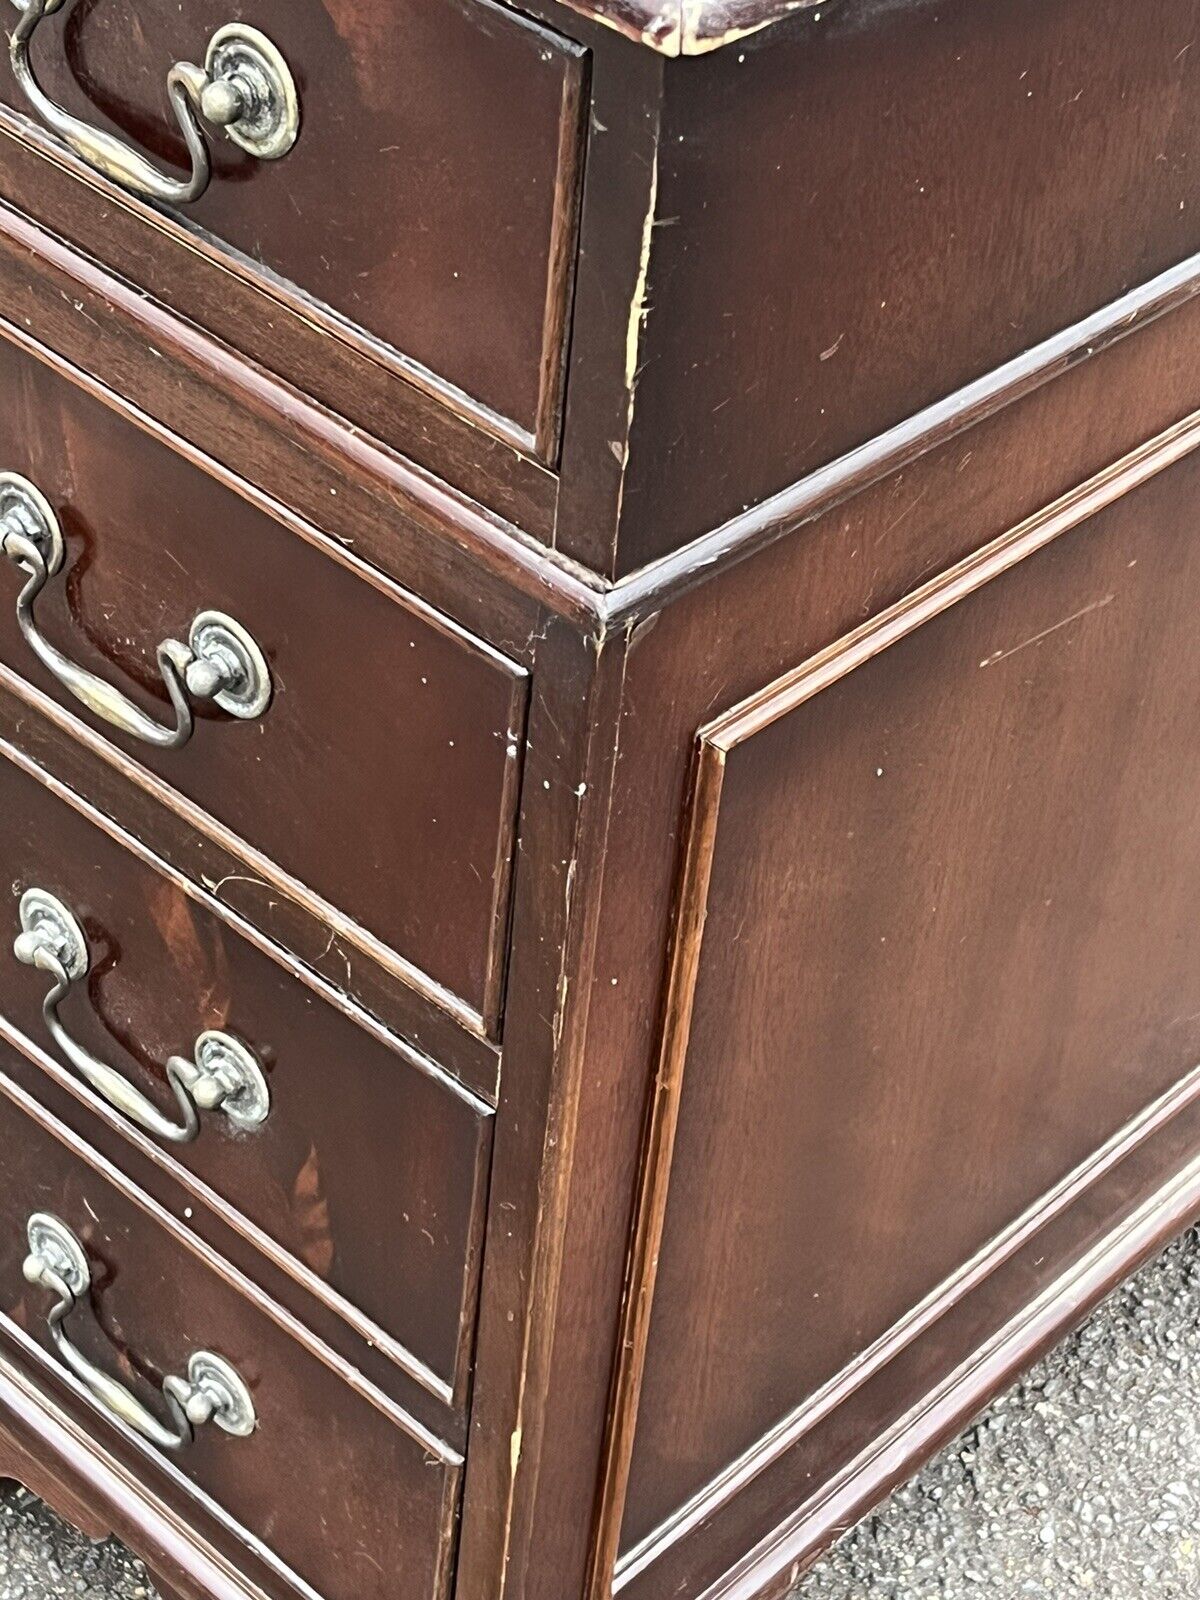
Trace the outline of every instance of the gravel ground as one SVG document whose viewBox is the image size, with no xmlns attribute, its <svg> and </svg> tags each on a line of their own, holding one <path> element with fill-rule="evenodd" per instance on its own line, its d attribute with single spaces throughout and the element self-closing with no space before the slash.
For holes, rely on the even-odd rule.
<svg viewBox="0 0 1200 1600">
<path fill-rule="evenodd" d="M 1200 1232 L 1194 1232 L 1165 1252 L 905 1488 L 843 1540 L 795 1591 L 797 1600 L 980 1600 L 1087 1595 L 1100 1600 L 1193 1600 L 1200 1592 Z M 0 1492 L 0 1600 L 145 1600 L 154 1594 L 141 1567 L 115 1544 L 92 1546 L 6 1486 Z"/>
<path fill-rule="evenodd" d="M 37 1502 L 28 1502 L 25 1495 L 6 1484 L 0 1490 L 0 1600 L 49 1600 L 53 1597 L 69 1597 L 73 1600 L 147 1600 L 154 1593 L 140 1564 L 113 1541 L 95 1545 L 70 1530 Z"/>
<path fill-rule="evenodd" d="M 1091 1319 L 918 1476 L 843 1540 L 798 1588 L 795 1600 L 999 1600 L 1087 1595 L 1099 1600 L 1179 1600 L 1200 1595 L 1200 1234 L 1199 1230 L 1184 1237 L 1097 1310 Z"/>
</svg>

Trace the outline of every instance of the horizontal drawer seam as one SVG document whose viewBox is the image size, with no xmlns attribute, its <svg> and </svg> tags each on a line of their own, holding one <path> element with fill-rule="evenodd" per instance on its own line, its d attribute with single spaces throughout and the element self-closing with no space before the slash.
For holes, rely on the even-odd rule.
<svg viewBox="0 0 1200 1600">
<path fill-rule="evenodd" d="M 93 1169 L 212 1272 L 230 1284 L 240 1296 L 275 1323 L 290 1338 L 330 1369 L 349 1389 L 376 1408 L 432 1457 L 448 1467 L 460 1467 L 465 1457 L 444 1442 L 366 1380 L 351 1364 L 336 1354 L 236 1268 L 179 1223 L 171 1214 L 139 1189 L 120 1170 L 49 1113 L 36 1100 L 0 1070 L 0 1093 L 80 1160 Z"/>
<path fill-rule="evenodd" d="M 413 992 L 438 1007 L 475 1038 L 488 1045 L 491 1039 L 481 1013 L 446 989 L 272 861 L 177 790 L 147 770 L 9 668 L 0 666 L 0 684 L 184 821 L 191 828 L 234 856 L 252 878 L 286 896 L 292 904 L 353 946 Z M 236 872 L 202 884 L 214 895 L 222 884 L 242 876 Z"/>
<path fill-rule="evenodd" d="M 388 1333 L 278 1244 L 206 1183 L 172 1159 L 146 1135 L 81 1086 L 76 1078 L 49 1054 L 0 1014 L 0 1038 L 60 1085 L 80 1099 L 218 1217 L 224 1225 L 240 1233 L 278 1269 L 297 1280 L 313 1296 L 344 1320 L 362 1338 L 385 1353 L 400 1370 L 448 1407 L 453 1404 L 454 1389 Z"/>
<path fill-rule="evenodd" d="M 150 849 L 115 821 L 8 741 L 0 737 L 0 757 L 7 759 L 152 869 L 259 950 L 276 961 L 288 975 L 303 983 L 323 1000 L 400 1056 L 406 1063 L 456 1096 L 477 1114 L 492 1117 L 495 1106 L 402 1037 L 387 1028 L 345 993 L 260 932 L 256 926 Z"/>
</svg>

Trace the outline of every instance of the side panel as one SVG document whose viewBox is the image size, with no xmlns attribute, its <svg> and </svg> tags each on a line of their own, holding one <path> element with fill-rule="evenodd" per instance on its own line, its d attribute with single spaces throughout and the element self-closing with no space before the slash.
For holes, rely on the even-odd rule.
<svg viewBox="0 0 1200 1600">
<path fill-rule="evenodd" d="M 620 569 L 628 572 L 735 517 L 1200 249 L 1193 177 L 1200 126 L 1200 80 L 1190 65 L 1196 15 L 1190 0 L 1132 7 L 1120 0 L 834 0 L 704 59 L 668 63 L 649 280 L 643 298 L 632 442 L 624 490 Z"/>
<path fill-rule="evenodd" d="M 739 1497 L 789 1451 L 804 1466 L 792 1505 L 824 1485 L 889 1424 L 887 1393 L 872 1418 L 852 1420 L 854 1392 L 922 1342 L 922 1397 L 952 1372 L 958 1347 L 944 1329 L 969 1304 L 977 1341 L 1048 1288 L 1079 1252 L 1103 1240 L 1117 1221 L 1098 1188 L 1200 1095 L 1200 977 L 1194 909 L 1200 886 L 1200 740 L 1197 736 L 1200 463 L 1193 424 L 1173 431 L 840 641 L 704 733 L 668 1021 L 666 1082 L 677 1074 L 678 1115 L 617 1582 L 634 1594 L 700 1593 L 702 1563 L 671 1550 L 715 1517 L 737 1524 Z M 741 1552 L 771 1524 L 751 1521 L 731 1543 Z M 1144 1174 L 1142 1184 L 1165 1182 L 1176 1150 Z"/>
</svg>

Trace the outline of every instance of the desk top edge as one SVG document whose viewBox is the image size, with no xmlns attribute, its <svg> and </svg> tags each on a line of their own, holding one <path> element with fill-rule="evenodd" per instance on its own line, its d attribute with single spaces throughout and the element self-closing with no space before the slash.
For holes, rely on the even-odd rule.
<svg viewBox="0 0 1200 1600">
<path fill-rule="evenodd" d="M 560 0 L 564 6 L 605 25 L 667 57 L 703 56 L 748 37 L 797 12 L 821 4 L 823 0 Z"/>
</svg>

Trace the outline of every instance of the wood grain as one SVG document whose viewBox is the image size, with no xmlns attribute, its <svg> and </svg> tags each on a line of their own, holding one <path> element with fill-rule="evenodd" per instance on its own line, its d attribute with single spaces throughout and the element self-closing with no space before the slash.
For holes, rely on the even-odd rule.
<svg viewBox="0 0 1200 1600">
<path fill-rule="evenodd" d="M 655 213 L 617 571 L 625 574 L 740 514 L 1200 249 L 1200 225 L 1189 180 L 1200 90 L 1188 64 L 1195 20 L 1191 0 L 1132 10 L 1118 0 L 1017 0 L 1012 4 L 837 0 L 700 60 L 667 62 Z"/>
<path fill-rule="evenodd" d="M 565 314 L 569 293 L 581 142 L 582 59 L 577 47 L 485 0 L 463 7 L 446 0 L 342 7 L 331 0 L 272 0 L 251 8 L 226 0 L 201 0 L 186 12 L 80 0 L 40 28 L 32 52 L 34 70 L 49 93 L 78 117 L 124 137 L 169 171 L 178 171 L 184 150 L 166 100 L 166 74 L 173 61 L 200 58 L 210 33 L 230 21 L 251 21 L 283 51 L 298 81 L 303 124 L 295 147 L 281 162 L 256 162 L 226 140 L 213 140 L 214 179 L 204 198 L 177 218 L 137 205 L 147 248 L 158 257 L 149 274 L 174 304 L 173 264 L 184 253 L 207 258 L 206 302 L 215 308 L 230 278 L 251 278 L 269 322 L 273 299 L 357 352 L 346 374 L 390 367 L 393 384 L 416 383 L 462 414 L 546 460 L 556 449 Z M 134 262 L 113 256 L 107 216 L 128 203 L 104 182 L 78 190 L 69 238 L 127 270 Z M 304 335 L 274 345 L 277 369 L 290 378 L 304 358 Z M 6 65 L 0 76 L 0 96 L 19 115 L 28 108 Z M 14 189 L 13 197 L 39 216 L 39 185 Z M 348 383 L 321 396 L 335 404 L 354 393 Z M 87 183 L 83 163 L 67 162 Z"/>
<path fill-rule="evenodd" d="M 781 1422 L 888 1359 L 890 1333 L 931 1297 L 939 1316 L 964 1289 L 954 1279 L 981 1255 L 998 1265 L 1017 1218 L 1053 1213 L 1056 1186 L 1188 1074 L 1200 1054 L 1187 928 L 1188 862 L 1196 857 L 1190 744 L 1178 737 L 1186 713 L 1190 531 L 1200 482 L 1195 422 L 930 587 L 706 733 L 707 759 L 724 768 L 697 976 L 626 1520 L 626 1551 L 634 1550 Z M 1151 632 L 1158 642 L 1152 661 L 1139 648 Z"/>
<path fill-rule="evenodd" d="M 211 1495 L 244 1528 L 267 1531 L 275 1560 L 330 1596 L 419 1597 L 424 1600 L 445 1594 L 459 1462 L 452 1451 L 353 1394 L 329 1370 L 296 1347 L 214 1259 L 210 1261 L 173 1219 L 156 1215 L 118 1174 L 89 1157 L 85 1147 L 0 1074 L 0 1118 L 6 1154 L 6 1181 L 0 1200 L 0 1318 L 27 1348 L 48 1351 L 44 1330 L 48 1296 L 22 1279 L 26 1219 L 31 1211 L 48 1210 L 61 1217 L 83 1242 L 94 1270 L 89 1305 L 70 1317 L 70 1334 L 88 1356 L 153 1404 L 155 1388 L 196 1347 L 214 1349 L 233 1362 L 252 1390 L 259 1424 L 247 1440 L 201 1429 L 176 1464 L 192 1491 Z M 100 1439 L 119 1437 L 93 1410 L 91 1428 Z M 299 1475 L 305 1495 L 280 1495 L 279 1484 Z M 134 1453 L 148 1459 L 153 1477 L 153 1451 L 141 1446 Z M 39 1364 L 52 1370 L 57 1360 L 43 1352 Z"/>
<path fill-rule="evenodd" d="M 1195 85 L 1190 0 L 854 0 L 801 10 L 699 60 L 671 55 L 757 25 L 770 4 L 267 2 L 270 26 L 329 46 L 305 80 L 326 110 L 344 77 L 347 120 L 312 151 L 362 163 L 354 133 L 456 115 L 447 164 L 409 164 L 407 208 L 333 205 L 327 263 L 314 217 L 280 221 L 285 170 L 244 179 L 224 163 L 214 200 L 231 238 L 263 194 L 261 257 L 302 255 L 309 298 L 89 178 L 27 124 L 0 112 L 0 373 L 20 373 L 9 439 L 42 469 L 58 439 L 73 585 L 50 620 L 60 636 L 152 695 L 144 647 L 202 582 L 268 634 L 284 688 L 274 791 L 205 724 L 196 750 L 221 770 L 220 794 L 150 767 L 51 697 L 50 686 L 0 661 L 0 741 L 22 775 L 11 834 L 42 875 L 56 865 L 26 819 L 44 812 L 64 845 L 58 876 L 115 949 L 78 1021 L 157 1093 L 191 978 L 249 1032 L 287 1037 L 295 1121 L 247 1183 L 224 1147 L 174 1157 L 132 1137 L 75 1087 L 36 1034 L 36 994 L 2 987 L 1 1049 L 14 1096 L 125 1203 L 140 1274 L 198 1281 L 195 1338 L 211 1310 L 243 1348 L 276 1349 L 314 1438 L 317 1415 L 358 1501 L 339 1526 L 338 1571 L 290 1501 L 278 1529 L 265 1488 L 253 1544 L 93 1412 L 17 1330 L 0 1325 L 0 1462 L 35 1454 L 50 1488 L 152 1557 L 187 1600 L 294 1600 L 274 1546 L 320 1588 L 350 1586 L 357 1537 L 414 1583 L 454 1581 L 455 1600 L 747 1600 L 782 1593 L 814 1553 L 1200 1204 L 1200 1092 L 1188 905 L 1197 868 L 1191 629 L 1200 494 L 1200 248 L 1188 177 Z M 74 39 L 62 92 L 98 106 L 166 159 L 160 66 L 180 23 L 151 5 L 127 52 L 108 27 L 132 2 L 76 0 L 46 32 Z M 420 1491 L 410 1507 L 385 1451 L 436 1440 L 438 1460 L 464 1480 L 460 1528 L 445 1498 L 431 1556 Z M 360 292 L 409 328 L 427 322 L 470 397 L 383 349 Z M 407 740 L 409 622 L 438 705 Z M 414 39 L 405 97 L 373 110 L 373 82 Z M 305 1142 L 324 1086 L 344 1075 L 352 1105 Z M 436 1197 L 429 1258 L 407 1226 Z M 506 162 L 514 128 L 540 131 L 527 162 Z M 382 254 L 417 264 L 411 305 Z M 323 1474 L 317 1514 L 338 1516 L 336 1469 Z M 101 1293 L 143 1343 L 120 1281 Z M 486 385 L 523 395 L 505 424 Z M 505 771 L 484 741 L 514 732 Z"/>
<path fill-rule="evenodd" d="M 469 1366 L 490 1142 L 490 1120 L 483 1105 L 415 1061 L 406 1061 L 305 989 L 184 893 L 12 763 L 0 759 L 0 808 L 10 820 L 0 844 L 0 874 L 11 889 L 5 933 L 16 929 L 17 888 L 40 887 L 69 903 L 84 927 L 93 960 L 85 986 L 61 1008 L 70 1035 L 169 1112 L 173 1103 L 165 1081 L 165 1063 L 172 1054 L 190 1055 L 193 1042 L 206 1028 L 232 1032 L 263 1062 L 272 1096 L 268 1120 L 252 1135 L 241 1134 L 217 1113 L 207 1117 L 197 1141 L 160 1152 L 177 1177 L 181 1163 L 201 1204 L 213 1192 L 248 1225 L 253 1243 L 269 1241 L 283 1264 L 435 1395 L 461 1409 Z M 82 1097 L 81 1124 L 104 1115 L 121 1135 L 136 1137 L 132 1126 L 82 1086 L 47 1035 L 40 1008 L 49 980 L 9 957 L 0 963 L 0 1005 L 4 1025 L 33 1059 Z M 387 1230 L 363 1231 L 360 1218 L 383 1205 L 392 1221 Z M 37 1086 L 39 1073 L 25 1072 L 22 1080 Z"/>
<path fill-rule="evenodd" d="M 382 960 L 436 1001 L 439 989 L 489 1032 L 498 1017 L 526 678 L 521 670 L 415 602 L 354 580 L 229 492 L 36 363 L 7 346 L 0 350 L 0 378 L 10 399 L 0 431 L 0 457 L 42 488 L 62 520 L 67 567 L 39 604 L 40 626 L 61 650 L 161 715 L 166 701 L 154 655 L 162 638 L 183 638 L 195 613 L 216 608 L 235 617 L 257 638 L 271 665 L 276 692 L 266 714 L 250 724 L 203 712 L 197 737 L 171 759 L 131 745 L 125 753 L 273 864 L 262 894 L 310 892 L 343 915 L 342 939 L 354 945 L 371 936 Z M 0 658 L 74 711 L 75 703 L 35 664 L 10 612 L 0 624 Z M 357 850 L 331 856 L 323 846 L 351 825 Z"/>
</svg>

